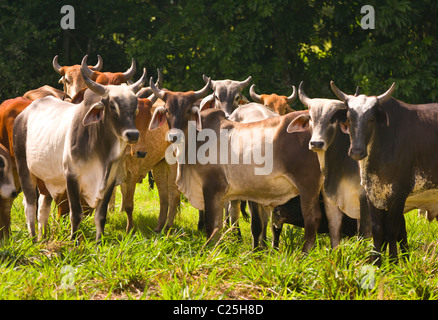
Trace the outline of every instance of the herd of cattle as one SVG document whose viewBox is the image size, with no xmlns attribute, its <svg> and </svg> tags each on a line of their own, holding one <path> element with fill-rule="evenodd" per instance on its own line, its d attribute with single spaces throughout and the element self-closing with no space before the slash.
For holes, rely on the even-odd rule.
<svg viewBox="0 0 438 320">
<path fill-rule="evenodd" d="M 155 232 L 170 228 L 179 207 L 181 192 L 199 212 L 199 228 L 205 230 L 209 241 L 217 239 L 224 224 L 224 209 L 240 235 L 238 220 L 246 202 L 250 208 L 253 247 L 264 246 L 266 239 L 266 230 L 270 217 L 273 233 L 273 245 L 278 246 L 282 225 L 288 222 L 305 228 L 303 252 L 308 252 L 314 244 L 317 232 L 329 232 L 332 248 L 340 243 L 342 234 L 373 237 L 377 261 L 388 244 L 390 258 L 397 259 L 399 243 L 402 251 L 407 251 L 407 236 L 404 213 L 416 208 L 426 211 L 429 221 L 438 217 L 438 104 L 411 105 L 392 98 L 395 83 L 382 95 L 345 94 L 331 81 L 331 88 L 339 100 L 307 97 L 301 83 L 298 90 L 294 87 L 290 96 L 256 94 L 254 83 L 249 89 L 252 103 L 241 92 L 253 81 L 250 76 L 244 81 L 212 80 L 204 75 L 205 86 L 197 91 L 175 92 L 162 88 L 162 76 L 160 72 L 156 83 L 150 78 L 149 87 L 142 88 L 146 83 L 146 69 L 138 81 L 131 81 L 137 69 L 134 59 L 126 72 L 101 72 L 103 61 L 99 55 L 96 66 L 87 66 L 87 55 L 83 59 L 81 65 L 61 66 L 56 55 L 52 66 L 61 76 L 64 92 L 47 85 L 3 102 L 0 107 L 0 239 L 9 236 L 12 203 L 19 191 L 23 191 L 27 226 L 32 237 L 45 238 L 52 200 L 56 202 L 60 215 L 70 214 L 72 240 L 77 242 L 77 231 L 84 213 L 95 209 L 96 241 L 100 240 L 103 234 L 108 207 L 114 200 L 114 187 L 120 184 L 122 196 L 121 210 L 127 213 L 127 232 L 133 228 L 133 214 L 135 186 L 152 170 L 159 194 L 160 210 Z M 219 160 L 206 163 L 185 161 L 172 164 L 166 161 L 166 153 L 173 142 L 184 148 L 189 127 L 193 122 L 199 135 L 207 128 L 219 137 L 224 131 L 230 148 L 236 150 L 231 141 L 243 141 L 235 152 L 242 156 L 251 152 L 255 136 L 269 142 L 272 153 L 272 169 L 264 175 L 254 173 L 261 163 L 235 163 L 223 160 L 224 154 L 213 155 Z M 307 110 L 295 112 L 290 106 L 298 97 Z M 195 144 L 196 152 L 205 147 L 198 139 Z M 34 228 L 38 221 L 38 234 Z"/>
</svg>

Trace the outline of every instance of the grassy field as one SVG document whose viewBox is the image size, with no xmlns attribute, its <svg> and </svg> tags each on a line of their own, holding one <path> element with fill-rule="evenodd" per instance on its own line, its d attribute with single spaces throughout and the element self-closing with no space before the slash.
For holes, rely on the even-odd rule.
<svg viewBox="0 0 438 320">
<path fill-rule="evenodd" d="M 128 236 L 125 232 L 126 216 L 117 212 L 109 212 L 104 243 L 98 247 L 94 241 L 95 229 L 92 217 L 88 217 L 81 223 L 82 243 L 76 248 L 69 240 L 69 219 L 57 220 L 54 207 L 50 219 L 50 240 L 34 244 L 27 234 L 21 195 L 15 202 L 12 214 L 13 222 L 13 235 L 9 242 L 0 246 L 0 299 L 213 299 L 438 299 L 438 266 L 437 251 L 438 222 L 430 223 L 415 211 L 407 214 L 407 227 L 411 253 L 408 259 L 401 259 L 398 265 L 383 263 L 380 269 L 369 264 L 367 259 L 372 247 L 371 242 L 356 238 L 345 239 L 337 250 L 330 250 L 328 235 L 318 235 L 316 246 L 309 255 L 302 255 L 303 229 L 288 226 L 284 229 L 279 251 L 269 249 L 255 253 L 251 249 L 251 238 L 249 222 L 241 221 L 243 242 L 236 241 L 231 232 L 226 232 L 217 244 L 205 246 L 205 235 L 197 231 L 197 211 L 186 202 L 182 202 L 181 213 L 177 216 L 174 229 L 167 234 L 156 234 L 151 230 L 155 227 L 159 208 L 157 191 L 149 191 L 145 184 L 137 187 L 134 217 L 136 231 Z M 118 194 L 117 203 L 121 200 Z"/>
</svg>

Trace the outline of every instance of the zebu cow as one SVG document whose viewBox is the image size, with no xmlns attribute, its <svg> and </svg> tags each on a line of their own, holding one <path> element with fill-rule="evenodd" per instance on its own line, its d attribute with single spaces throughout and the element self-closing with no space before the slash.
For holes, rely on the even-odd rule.
<svg viewBox="0 0 438 320">
<path fill-rule="evenodd" d="M 359 162 L 361 182 L 371 203 L 370 209 L 375 250 L 379 254 L 374 258 L 378 258 L 388 242 L 390 259 L 398 260 L 397 242 L 401 241 L 401 251 L 407 251 L 407 238 L 404 213 L 416 208 L 428 210 L 431 220 L 438 215 L 438 172 L 437 168 L 438 158 L 438 104 L 411 105 L 391 97 L 395 89 L 395 83 L 384 93 L 378 96 L 368 96 L 364 95 L 354 96 L 348 95 L 339 90 L 332 81 L 331 86 L 333 91 L 340 100 L 344 102 L 347 108 L 347 120 L 344 131 L 349 132 L 351 145 L 348 151 L 350 157 Z"/>
<path fill-rule="evenodd" d="M 64 87 L 64 92 L 68 94 L 73 99 L 82 89 L 86 88 L 85 80 L 83 78 L 81 74 L 81 66 L 82 66 L 86 75 L 92 80 L 103 85 L 118 85 L 125 83 L 133 77 L 136 71 L 135 59 L 132 59 L 130 68 L 124 72 L 100 72 L 103 65 L 103 60 L 98 54 L 98 63 L 94 66 L 83 67 L 83 64 L 79 65 L 65 66 L 60 66 L 58 62 L 58 56 L 55 56 L 52 63 L 55 71 L 62 75 L 59 81 Z"/>
<path fill-rule="evenodd" d="M 8 237 L 10 233 L 10 210 L 14 199 L 18 194 L 13 173 L 13 167 L 15 167 L 15 163 L 13 163 L 11 156 L 9 152 L 4 146 L 0 144 L 0 207 L 3 211 L 0 211 L 0 240 Z"/>
<path fill-rule="evenodd" d="M 345 105 L 342 101 L 329 99 L 311 99 L 305 94 L 301 83 L 299 87 L 299 97 L 302 103 L 309 109 L 309 113 L 295 118 L 288 128 L 288 132 L 296 132 L 311 129 L 312 137 L 309 143 L 309 149 L 317 153 L 322 173 L 324 177 L 324 194 L 327 200 L 326 207 L 331 236 L 332 246 L 336 247 L 340 243 L 343 217 L 342 211 L 351 218 L 360 220 L 361 233 L 366 237 L 371 237 L 371 224 L 365 190 L 360 183 L 359 167 L 357 162 L 348 156 L 348 151 L 350 144 L 348 135 L 342 132 L 339 123 L 344 124 L 346 115 Z"/>
<path fill-rule="evenodd" d="M 41 179 L 50 194 L 41 196 L 38 202 L 38 214 L 39 230 L 45 234 L 51 199 L 67 192 L 70 210 L 72 240 L 77 238 L 77 231 L 83 215 L 80 198 L 82 196 L 90 207 L 95 208 L 96 240 L 100 240 L 104 231 L 108 203 L 116 181 L 117 172 L 126 147 L 137 142 L 139 138 L 139 132 L 135 127 L 135 115 L 138 109 L 137 93 L 145 83 L 146 69 L 139 81 L 129 86 L 100 85 L 89 79 L 81 67 L 81 72 L 87 86 L 91 91 L 86 92 L 82 103 L 76 104 L 60 101 L 52 97 L 36 100 L 16 118 L 13 129 L 14 139 L 14 148 L 18 172 L 25 200 L 25 210 L 29 232 L 34 238 L 37 203 L 37 179 Z"/>
<path fill-rule="evenodd" d="M 61 75 L 59 83 L 63 84 L 64 92 L 72 98 L 83 88 L 86 87 L 85 81 L 81 74 L 80 65 L 65 66 L 61 66 L 58 61 L 58 55 L 56 55 L 53 60 L 52 63 L 54 70 Z M 89 66 L 89 68 L 96 71 L 100 71 L 103 66 L 103 61 L 100 55 L 98 55 L 98 63 L 94 66 Z"/>
<path fill-rule="evenodd" d="M 289 106 L 297 99 L 297 94 L 295 86 L 293 86 L 293 92 L 289 97 L 281 95 L 274 94 L 262 94 L 260 95 L 255 92 L 255 83 L 250 88 L 249 92 L 251 97 L 255 102 L 260 103 L 264 105 L 274 111 L 280 115 L 283 115 L 287 113 L 296 111 Z"/>
<path fill-rule="evenodd" d="M 203 78 L 206 83 L 210 83 L 211 88 L 214 92 L 203 99 L 200 106 L 201 110 L 209 108 L 215 108 L 223 110 L 227 118 L 239 105 L 249 103 L 248 99 L 240 92 L 247 87 L 252 80 L 252 78 L 250 75 L 245 81 L 238 81 L 226 79 L 227 80 L 210 80 L 207 76 L 203 75 Z"/>
<path fill-rule="evenodd" d="M 18 97 L 13 99 L 9 99 L 3 102 L 0 106 L 0 144 L 2 144 L 10 154 L 11 158 L 11 168 L 13 173 L 16 189 L 20 190 L 20 185 L 16 168 L 15 158 L 13 148 L 13 125 L 16 117 L 28 106 L 32 103 L 32 100 L 22 97 Z M 0 233 L 0 240 L 9 236 L 10 234 L 11 209 L 13 204 L 14 198 L 0 198 L 0 227 L 4 231 Z"/>
<path fill-rule="evenodd" d="M 47 85 L 45 85 L 41 87 L 33 90 L 27 91 L 22 97 L 27 98 L 33 100 L 48 96 L 53 96 L 61 100 L 66 100 L 70 99 L 70 96 L 66 93 L 60 90 Z"/>
<path fill-rule="evenodd" d="M 205 210 L 205 224 L 208 239 L 216 239 L 223 223 L 223 203 L 235 199 L 248 199 L 267 206 L 274 206 L 285 203 L 294 196 L 301 195 L 301 204 L 305 221 L 305 243 L 302 249 L 307 253 L 314 244 L 316 232 L 321 216 L 318 198 L 323 181 L 316 154 L 308 149 L 310 132 L 287 134 L 286 128 L 294 118 L 304 112 L 291 113 L 282 117 L 276 117 L 253 123 L 239 123 L 227 120 L 224 111 L 214 109 L 201 112 L 193 104 L 199 96 L 208 92 L 209 80 L 206 86 L 198 92 L 179 92 L 163 91 L 155 87 L 151 78 L 150 85 L 155 94 L 165 102 L 165 106 L 155 110 L 150 126 L 151 131 L 168 121 L 170 127 L 169 140 L 178 143 L 178 168 L 177 185 L 193 206 L 199 210 Z M 252 162 L 248 165 L 240 163 L 240 156 L 244 157 L 254 152 L 256 143 L 266 142 L 264 146 L 259 148 L 260 156 L 264 148 L 265 157 L 273 156 L 263 165 Z M 206 134 L 212 141 L 212 145 L 221 151 L 220 142 L 225 143 L 222 147 L 228 150 L 227 154 L 205 150 L 202 141 Z M 199 132 L 195 142 L 189 136 L 189 119 L 193 119 Z M 239 159 L 239 163 L 233 165 L 230 160 L 237 155 Z M 209 158 L 201 157 L 202 165 L 199 161 L 198 152 Z M 190 154 L 190 149 L 184 153 L 191 146 L 196 154 Z M 240 138 L 247 142 L 243 145 L 239 142 Z M 254 144 L 248 142 L 254 136 Z M 193 163 L 193 155 L 196 159 Z"/>
<path fill-rule="evenodd" d="M 171 144 L 165 140 L 166 133 L 169 129 L 167 124 L 154 131 L 149 131 L 149 126 L 153 111 L 160 106 L 152 105 L 157 98 L 152 94 L 153 98 L 139 98 L 139 111 L 136 117 L 135 122 L 136 126 L 140 133 L 139 142 L 132 146 L 123 159 L 124 167 L 120 180 L 122 199 L 121 207 L 120 211 L 125 211 L 128 217 L 127 232 L 131 230 L 133 226 L 132 214 L 134 207 L 134 196 L 136 184 L 141 182 L 148 172 L 152 170 L 157 187 L 160 201 L 160 211 L 157 225 L 154 231 L 159 232 L 164 229 L 167 230 L 172 226 L 179 205 L 180 193 L 175 183 L 177 170 L 176 165 L 169 165 L 164 158 L 166 149 Z"/>
</svg>

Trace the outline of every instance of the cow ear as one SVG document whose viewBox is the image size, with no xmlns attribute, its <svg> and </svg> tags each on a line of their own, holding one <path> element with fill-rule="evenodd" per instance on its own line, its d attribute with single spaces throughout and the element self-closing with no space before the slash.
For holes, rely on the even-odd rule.
<svg viewBox="0 0 438 320">
<path fill-rule="evenodd" d="M 310 116 L 305 114 L 306 115 L 301 115 L 297 117 L 288 125 L 287 130 L 288 133 L 301 132 L 305 131 L 309 128 L 309 124 Z"/>
<path fill-rule="evenodd" d="M 86 126 L 90 125 L 90 124 L 99 122 L 103 117 L 104 113 L 104 105 L 102 101 L 101 101 L 93 105 L 92 106 L 85 116 L 83 120 L 83 125 Z"/>
<path fill-rule="evenodd" d="M 248 104 L 249 102 L 249 101 L 244 95 L 240 93 L 240 97 L 238 103 L 240 105 Z"/>
<path fill-rule="evenodd" d="M 211 94 L 203 98 L 200 104 L 200 111 L 207 110 L 205 109 L 215 108 L 215 101 L 214 94 Z"/>
<path fill-rule="evenodd" d="M 376 119 L 380 124 L 385 126 L 388 127 L 389 125 L 389 118 L 386 112 L 378 108 L 377 111 L 376 115 Z"/>
<path fill-rule="evenodd" d="M 164 107 L 159 107 L 155 110 L 150 123 L 149 128 L 150 131 L 157 129 L 163 125 L 167 120 L 166 114 L 166 111 Z"/>
<path fill-rule="evenodd" d="M 348 121 L 346 120 L 344 121 L 338 121 L 338 122 L 340 126 L 341 131 L 346 134 L 350 134 L 349 129 Z"/>
<path fill-rule="evenodd" d="M 202 129 L 202 124 L 201 119 L 200 112 L 198 107 L 192 107 L 191 112 L 191 119 L 192 121 L 196 121 L 196 125 L 197 131 L 201 131 Z"/>
<path fill-rule="evenodd" d="M 7 162 L 6 158 L 2 155 L 0 155 L 0 169 L 4 169 L 6 166 Z"/>
</svg>

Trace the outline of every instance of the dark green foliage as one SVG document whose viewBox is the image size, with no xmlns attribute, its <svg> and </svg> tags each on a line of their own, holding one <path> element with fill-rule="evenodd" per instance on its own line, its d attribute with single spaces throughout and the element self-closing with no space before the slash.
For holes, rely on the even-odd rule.
<svg viewBox="0 0 438 320">
<path fill-rule="evenodd" d="M 202 73 L 217 79 L 228 78 L 242 80 L 251 75 L 259 93 L 290 94 L 292 84 L 297 86 L 303 79 L 308 96 L 334 98 L 328 83 L 333 79 L 341 89 L 351 94 L 359 84 L 362 93 L 379 94 L 386 90 L 394 80 L 398 84 L 394 97 L 412 103 L 438 101 L 438 60 L 437 31 L 438 3 L 432 0 L 410 1 L 379 1 L 371 0 L 365 3 L 374 6 L 376 17 L 376 29 L 364 31 L 359 24 L 363 16 L 360 12 L 363 2 L 355 1 L 232 0 L 142 0 L 94 2 L 79 0 L 69 2 L 75 8 L 76 30 L 63 31 L 60 26 L 62 2 L 46 0 L 35 2 L 22 0 L 14 1 L 0 0 L 0 101 L 20 95 L 26 91 L 47 84 L 61 88 L 57 83 L 59 77 L 52 68 L 51 60 L 58 53 L 61 65 L 78 64 L 86 53 L 90 54 L 89 63 L 94 64 L 98 53 L 104 58 L 104 71 L 124 71 L 129 67 L 131 57 L 135 58 L 138 66 L 137 79 L 143 66 L 148 69 L 148 75 L 156 77 L 156 67 L 163 68 L 166 88 L 183 91 L 200 88 L 203 84 Z"/>
</svg>

